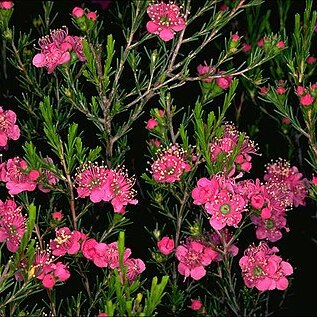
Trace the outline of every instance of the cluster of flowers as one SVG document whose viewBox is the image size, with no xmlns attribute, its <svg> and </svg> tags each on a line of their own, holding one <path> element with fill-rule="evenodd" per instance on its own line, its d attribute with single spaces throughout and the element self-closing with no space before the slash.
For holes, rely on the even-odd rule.
<svg viewBox="0 0 317 317">
<path fill-rule="evenodd" d="M 22 238 L 26 230 L 26 220 L 22 213 L 22 207 L 17 207 L 15 201 L 11 199 L 4 201 L 3 203 L 0 199 L 0 242 L 6 242 L 7 249 L 11 252 L 16 252 L 20 244 Z"/>
<path fill-rule="evenodd" d="M 48 184 L 53 185 L 57 184 L 57 178 L 50 172 L 44 169 L 41 174 L 38 170 L 29 168 L 26 161 L 18 157 L 13 157 L 15 158 L 8 159 L 8 161 L 0 164 L 0 181 L 5 182 L 10 195 L 16 195 L 24 191 L 34 191 L 37 185 L 39 185 L 39 189 L 44 192 L 49 192 Z M 53 161 L 49 158 L 47 158 L 48 163 Z"/>
<path fill-rule="evenodd" d="M 231 123 L 228 122 L 223 125 L 223 132 L 221 138 L 215 138 L 210 145 L 211 159 L 212 162 L 217 162 L 218 158 L 222 160 L 222 165 L 226 168 L 223 172 L 227 172 L 227 168 L 229 168 L 228 172 L 230 172 L 229 175 L 233 175 L 237 171 L 245 172 L 249 172 L 252 167 L 251 158 L 252 160 L 251 154 L 257 154 L 258 149 L 257 148 L 253 141 L 250 140 L 248 136 L 244 134 L 243 141 L 241 145 L 238 144 L 241 137 L 242 133 L 237 130 L 235 126 Z M 232 166 L 227 166 L 233 154 L 238 148 L 238 153 L 236 153 L 236 156 Z"/>
<path fill-rule="evenodd" d="M 187 154 L 178 144 L 174 144 L 164 149 L 160 149 L 156 152 L 158 157 L 151 166 L 151 171 L 153 175 L 154 180 L 159 183 L 173 183 L 180 180 L 183 174 L 191 170 L 191 166 L 187 159 Z"/>
<path fill-rule="evenodd" d="M 92 261 L 97 267 L 105 268 L 118 269 L 120 272 L 119 255 L 118 244 L 115 242 L 109 244 L 103 243 L 99 243 L 94 239 L 88 239 L 83 243 L 82 248 L 82 252 L 85 258 Z M 123 264 L 126 270 L 126 276 L 129 281 L 134 281 L 145 269 L 145 265 L 143 261 L 139 259 L 130 258 L 131 252 L 130 248 L 126 248 L 124 252 L 123 259 Z M 123 278 L 122 274 L 120 278 Z"/>
<path fill-rule="evenodd" d="M 27 266 L 27 259 L 22 260 L 20 263 L 20 269 L 15 275 L 16 279 L 23 281 L 25 277 L 26 279 L 35 278 L 40 281 L 45 288 L 50 289 L 54 287 L 57 282 L 64 282 L 70 277 L 70 273 L 67 266 L 60 261 L 56 262 L 55 263 L 56 259 L 52 254 L 50 249 L 42 250 L 38 247 L 35 256 L 29 268 Z"/>
<path fill-rule="evenodd" d="M 202 77 L 201 81 L 202 81 L 203 88 L 206 89 L 217 92 L 228 89 L 230 87 L 232 80 L 232 76 L 221 75 L 225 72 L 221 71 L 217 72 L 216 68 L 210 66 L 205 63 L 204 65 L 201 64 L 197 66 L 197 74 L 201 77 Z M 212 75 L 216 76 L 216 81 L 213 80 Z"/>
<path fill-rule="evenodd" d="M 16 126 L 16 113 L 11 110 L 4 110 L 0 105 L 0 147 L 6 147 L 9 139 L 16 140 L 18 140 L 20 136 L 20 130 L 18 126 L 17 124 Z"/>
<path fill-rule="evenodd" d="M 40 47 L 41 53 L 36 54 L 33 58 L 32 62 L 34 66 L 39 67 L 46 67 L 49 74 L 53 72 L 58 65 L 64 64 L 69 62 L 72 58 L 71 53 L 74 52 L 77 57 L 80 61 L 86 61 L 86 58 L 83 52 L 82 37 L 68 35 L 68 30 L 66 26 L 62 29 L 52 30 L 49 35 L 46 36 L 39 39 L 38 43 Z"/>
<path fill-rule="evenodd" d="M 125 213 L 125 206 L 129 204 L 137 204 L 138 200 L 134 198 L 137 192 L 132 188 L 135 182 L 134 178 L 129 178 L 127 173 L 124 169 L 120 168 L 116 170 L 110 169 L 105 166 L 99 166 L 98 163 L 94 163 L 89 162 L 78 169 L 78 173 L 76 174 L 75 181 L 78 196 L 82 198 L 89 196 L 90 200 L 95 203 L 102 201 L 111 202 L 115 213 Z"/>
</svg>

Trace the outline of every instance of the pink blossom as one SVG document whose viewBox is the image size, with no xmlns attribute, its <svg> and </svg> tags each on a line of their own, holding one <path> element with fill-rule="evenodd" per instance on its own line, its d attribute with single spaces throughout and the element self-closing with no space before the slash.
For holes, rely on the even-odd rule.
<svg viewBox="0 0 317 317">
<path fill-rule="evenodd" d="M 208 75 L 212 75 L 216 70 L 215 68 L 207 65 L 205 61 L 205 65 L 200 64 L 200 65 L 197 66 L 197 74 L 202 77 L 206 77 Z M 206 78 L 201 79 L 202 82 L 211 82 L 212 80 L 213 79 L 208 77 Z"/>
<path fill-rule="evenodd" d="M 148 32 L 158 35 L 163 41 L 167 41 L 171 40 L 174 36 L 176 32 L 183 30 L 185 28 L 186 24 L 184 20 L 180 14 L 180 8 L 176 4 L 160 2 L 160 3 L 153 4 L 148 6 L 147 11 L 148 16 L 151 18 L 151 21 L 147 22 L 146 27 Z"/>
<path fill-rule="evenodd" d="M 82 252 L 85 258 L 90 259 L 88 260 L 92 260 L 95 258 L 96 254 L 96 247 L 98 243 L 95 239 L 89 239 L 84 241 L 81 247 Z"/>
<path fill-rule="evenodd" d="M 260 93 L 265 96 L 268 92 L 269 91 L 269 87 L 266 87 L 264 86 L 260 88 Z"/>
<path fill-rule="evenodd" d="M 135 281 L 138 276 L 145 270 L 145 266 L 144 262 L 140 259 L 136 259 L 130 258 L 124 262 L 124 266 L 127 268 L 126 275 L 128 281 Z"/>
<path fill-rule="evenodd" d="M 206 275 L 206 271 L 204 267 L 210 264 L 212 260 L 214 260 L 217 256 L 217 252 L 211 248 L 205 245 L 198 241 L 188 240 L 187 243 L 178 246 L 176 250 L 176 257 L 180 262 L 178 265 L 178 272 L 186 278 L 190 276 L 195 280 L 199 280 Z"/>
<path fill-rule="evenodd" d="M 264 291 L 276 289 L 281 290 L 285 290 L 288 286 L 288 281 L 286 277 L 293 274 L 293 268 L 288 262 L 281 260 L 283 259 L 275 254 L 279 251 L 276 247 L 271 248 L 270 249 L 266 243 L 260 243 L 259 246 L 251 246 L 245 251 L 244 256 L 240 259 L 239 264 L 241 268 L 245 285 L 250 288 L 256 287 L 260 291 Z"/>
<path fill-rule="evenodd" d="M 289 162 L 280 159 L 268 165 L 264 177 L 264 179 L 268 184 L 272 190 L 279 191 L 283 188 L 283 184 L 281 182 L 285 184 L 286 189 L 285 190 L 289 200 L 291 205 L 294 204 L 295 208 L 301 205 L 305 205 L 305 199 L 308 194 L 309 181 L 305 178 L 303 178 L 303 174 L 299 172 L 297 167 L 291 166 Z M 277 186 L 273 187 L 277 182 L 278 184 Z M 272 193 L 272 197 L 275 194 L 276 197 L 276 193 Z M 287 207 L 287 200 L 285 205 Z"/>
<path fill-rule="evenodd" d="M 9 195 L 15 195 L 20 193 L 24 191 L 31 191 L 35 190 L 37 184 L 36 180 L 39 174 L 37 171 L 33 170 L 29 171 L 26 161 L 18 157 L 10 159 L 5 163 L 0 164 L 0 179 L 4 182 L 6 182 L 6 187 L 9 191 Z"/>
<path fill-rule="evenodd" d="M 188 172 L 192 169 L 186 158 L 186 154 L 183 149 L 176 144 L 175 144 L 161 151 L 158 151 L 158 159 L 154 161 L 151 167 L 152 172 L 154 180 L 159 183 L 173 183 L 180 180 L 182 175 L 186 172 Z"/>
<path fill-rule="evenodd" d="M 146 128 L 150 130 L 153 130 L 158 124 L 157 120 L 154 118 L 150 118 L 147 123 Z"/>
<path fill-rule="evenodd" d="M 257 43 L 258 47 L 263 47 L 264 43 L 264 38 L 262 38 L 259 40 L 258 41 Z"/>
<path fill-rule="evenodd" d="M 203 305 L 201 301 L 202 300 L 196 299 L 191 299 L 191 303 L 190 308 L 195 311 L 196 311 L 200 310 Z"/>
<path fill-rule="evenodd" d="M 0 9 L 8 10 L 12 9 L 13 5 L 13 2 L 11 1 L 0 1 Z"/>
<path fill-rule="evenodd" d="M 20 135 L 20 131 L 19 126 L 15 124 L 16 122 L 16 115 L 13 111 L 9 110 L 4 111 L 2 107 L 0 107 L 0 146 L 3 147 L 7 145 L 8 141 L 8 139 L 17 140 L 19 139 Z"/>
<path fill-rule="evenodd" d="M 73 36 L 68 36 L 68 30 L 66 27 L 63 29 L 59 29 L 51 31 L 49 36 L 42 37 L 38 42 L 41 50 L 41 53 L 36 54 L 33 58 L 32 62 L 35 67 L 46 67 L 49 74 L 53 72 L 58 65 L 64 64 L 69 62 L 71 58 L 70 51 L 74 50 L 76 54 L 80 61 L 85 61 L 86 59 L 83 53 L 82 44 L 82 37 Z"/>
<path fill-rule="evenodd" d="M 17 205 L 12 201 L 7 201 L 2 204 L 1 208 L 9 206 L 9 208 L 2 211 L 0 215 L 0 242 L 6 242 L 7 249 L 11 252 L 16 252 L 19 246 L 23 236 L 26 230 L 26 222 L 25 217 L 21 214 L 22 207 L 13 208 Z"/>
<path fill-rule="evenodd" d="M 83 9 L 80 7 L 74 7 L 72 11 L 72 16 L 76 18 L 78 18 L 82 17 L 85 13 L 84 9 Z"/>
<path fill-rule="evenodd" d="M 67 227 L 63 227 L 55 230 L 56 238 L 50 241 L 50 247 L 52 250 L 52 254 L 56 256 L 62 256 L 66 254 L 66 253 L 72 255 L 72 254 L 76 254 L 80 249 L 80 241 L 82 234 L 78 231 L 72 231 Z"/>
<path fill-rule="evenodd" d="M 312 179 L 312 183 L 315 185 L 317 185 L 317 176 L 313 176 Z"/>
<path fill-rule="evenodd" d="M 5 215 L 6 214 L 12 214 L 16 212 L 17 206 L 14 200 L 12 199 L 8 199 L 4 202 L 3 203 L 0 199 L 0 217 Z"/>
<path fill-rule="evenodd" d="M 242 214 L 241 213 L 245 210 L 246 202 L 241 195 L 237 194 L 233 194 L 225 190 L 221 190 L 215 197 L 215 199 L 211 201 L 206 203 L 205 208 L 207 213 L 211 215 L 210 224 L 214 229 L 219 230 L 223 228 L 227 225 L 237 227 L 240 222 L 242 218 Z"/>
<path fill-rule="evenodd" d="M 56 220 L 60 222 L 61 221 L 63 217 L 63 213 L 58 211 L 56 211 L 52 213 L 52 217 L 55 221 Z"/>
<path fill-rule="evenodd" d="M 308 93 L 305 95 L 300 97 L 300 104 L 304 106 L 309 106 L 314 102 L 314 98 Z"/>
<path fill-rule="evenodd" d="M 307 62 L 308 64 L 312 64 L 316 63 L 317 58 L 313 57 L 314 56 L 310 56 L 307 58 Z"/>
<path fill-rule="evenodd" d="M 169 238 L 170 237 L 163 237 L 162 239 L 157 242 L 157 246 L 160 252 L 165 255 L 168 255 L 174 251 L 174 240 Z"/>
<path fill-rule="evenodd" d="M 89 20 L 96 21 L 97 19 L 97 14 L 95 12 L 91 11 L 87 13 L 86 16 Z"/>
<path fill-rule="evenodd" d="M 214 178 L 210 179 L 210 180 L 206 178 L 200 178 L 197 183 L 197 187 L 194 188 L 192 192 L 192 198 L 194 199 L 193 203 L 197 205 L 201 205 L 206 203 L 212 199 L 216 194 L 218 192 L 219 186 L 218 181 Z"/>
<path fill-rule="evenodd" d="M 56 283 L 56 281 L 53 275 L 54 274 L 48 274 L 46 275 L 45 275 L 42 281 L 44 287 L 48 289 L 50 289 L 54 287 Z"/>
<path fill-rule="evenodd" d="M 56 278 L 61 282 L 66 281 L 70 276 L 70 272 L 68 270 L 66 265 L 61 262 L 57 262 L 53 267 L 54 273 L 55 278 Z"/>
<path fill-rule="evenodd" d="M 103 312 L 100 312 L 97 317 L 107 317 L 108 316 L 107 313 Z"/>
</svg>

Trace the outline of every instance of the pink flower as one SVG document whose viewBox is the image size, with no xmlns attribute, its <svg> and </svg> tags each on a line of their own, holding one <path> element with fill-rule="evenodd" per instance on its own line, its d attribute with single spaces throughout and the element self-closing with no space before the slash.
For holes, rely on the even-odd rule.
<svg viewBox="0 0 317 317">
<path fill-rule="evenodd" d="M 44 287 L 48 289 L 50 289 L 54 287 L 56 283 L 56 281 L 53 275 L 54 274 L 48 274 L 46 275 L 45 275 L 42 281 Z"/>
<path fill-rule="evenodd" d="M 262 38 L 259 40 L 258 41 L 257 43 L 258 47 L 263 47 L 264 43 L 264 38 Z"/>
<path fill-rule="evenodd" d="M 317 176 L 313 176 L 312 179 L 312 183 L 315 185 L 317 185 Z"/>
<path fill-rule="evenodd" d="M 86 16 L 89 20 L 96 21 L 97 19 L 97 14 L 95 12 L 91 11 L 87 13 Z"/>
<path fill-rule="evenodd" d="M 215 197 L 215 199 L 209 202 L 207 202 L 205 206 L 207 213 L 211 215 L 210 224 L 214 229 L 219 230 L 223 228 L 227 225 L 237 227 L 240 222 L 242 218 L 242 213 L 245 209 L 246 203 L 242 196 L 238 194 L 233 194 L 225 190 L 221 190 Z"/>
<path fill-rule="evenodd" d="M 314 56 L 310 56 L 307 58 L 307 62 L 308 64 L 312 64 L 316 63 L 317 58 L 313 57 Z"/>
<path fill-rule="evenodd" d="M 136 259 L 130 258 L 124 262 L 124 266 L 127 267 L 126 276 L 129 281 L 135 281 L 138 276 L 145 270 L 145 266 L 144 262 L 140 259 Z"/>
<path fill-rule="evenodd" d="M 171 40 L 174 36 L 176 32 L 183 30 L 185 28 L 186 24 L 184 20 L 180 15 L 180 8 L 176 4 L 170 3 L 166 4 L 163 2 L 160 3 L 152 4 L 147 9 L 148 16 L 151 18 L 151 21 L 147 22 L 146 27 L 148 32 L 154 34 L 158 35 L 163 41 L 167 41 Z"/>
<path fill-rule="evenodd" d="M 158 159 L 154 161 L 151 167 L 152 172 L 154 180 L 159 183 L 173 183 L 180 180 L 182 175 L 186 172 L 190 171 L 191 167 L 189 163 L 187 163 L 185 151 L 176 144 L 172 145 L 164 150 L 158 152 Z"/>
<path fill-rule="evenodd" d="M 0 165 L 0 179 L 4 182 L 6 182 L 6 187 L 9 191 L 9 195 L 15 195 L 20 193 L 24 191 L 31 191 L 35 190 L 37 184 L 36 180 L 39 175 L 38 171 L 31 170 L 33 171 L 28 172 L 28 167 L 26 161 L 18 157 L 15 157 Z"/>
<path fill-rule="evenodd" d="M 309 106 L 314 102 L 314 98 L 308 93 L 305 95 L 300 97 L 300 104 L 304 106 Z"/>
<path fill-rule="evenodd" d="M 129 178 L 126 171 L 122 168 L 117 170 L 111 170 L 97 164 L 88 163 L 83 165 L 80 172 L 76 176 L 75 182 L 77 186 L 77 192 L 79 197 L 85 197 L 89 196 L 92 202 L 97 202 L 104 201 L 108 202 L 111 201 L 115 213 L 125 213 L 125 206 L 129 204 L 136 204 L 139 202 L 133 197 L 136 195 L 136 191 L 132 188 L 135 181 L 133 177 Z"/>
<path fill-rule="evenodd" d="M 160 252 L 165 255 L 168 255 L 174 251 L 174 240 L 169 238 L 170 237 L 164 237 L 159 241 L 157 242 L 157 246 Z"/>
<path fill-rule="evenodd" d="M 199 76 L 206 77 L 208 75 L 212 75 L 216 70 L 216 69 L 212 67 L 207 65 L 205 61 L 205 65 L 200 64 L 200 65 L 197 66 L 197 73 Z M 209 77 L 201 79 L 202 82 L 211 82 L 212 80 L 212 78 L 207 78 Z"/>
<path fill-rule="evenodd" d="M 9 110 L 4 111 L 2 107 L 0 107 L 0 147 L 3 147 L 7 145 L 8 141 L 8 139 L 17 140 L 19 139 L 20 135 L 20 131 L 19 126 L 15 124 L 16 122 L 16 115 L 13 111 Z"/>
<path fill-rule="evenodd" d="M 231 84 L 232 80 L 232 76 L 224 76 L 226 77 L 221 77 L 216 79 L 217 84 L 221 89 L 225 89 L 224 90 L 229 88 Z"/>
<path fill-rule="evenodd" d="M 42 53 L 37 54 L 33 57 L 32 64 L 36 67 L 46 67 L 49 74 L 53 72 L 58 65 L 64 64 L 69 62 L 71 58 L 70 51 L 74 50 L 76 54 L 80 61 L 85 61 L 86 59 L 82 51 L 82 38 L 74 36 L 74 37 L 68 35 L 68 30 L 66 27 L 63 29 L 59 29 L 51 31 L 49 36 L 42 37 L 38 42 Z"/>
<path fill-rule="evenodd" d="M 240 259 L 239 264 L 241 268 L 245 285 L 250 288 L 256 287 L 260 291 L 264 291 L 276 289 L 281 290 L 285 290 L 288 286 L 288 281 L 286 277 L 293 274 L 293 268 L 288 262 L 281 260 L 283 259 L 275 254 L 279 251 L 276 247 L 271 248 L 270 249 L 266 243 L 260 243 L 259 246 L 251 246 L 245 251 L 244 256 Z"/>
<path fill-rule="evenodd" d="M 178 271 L 180 274 L 185 276 L 185 280 L 190 275 L 194 280 L 198 280 L 206 275 L 206 271 L 204 267 L 210 264 L 212 260 L 214 260 L 217 256 L 217 252 L 205 245 L 198 241 L 188 240 L 185 244 L 178 246 L 176 250 L 176 257 L 180 262 L 178 265 Z"/>
<path fill-rule="evenodd" d="M 12 9 L 13 5 L 13 2 L 11 1 L 0 1 L 0 9 L 8 10 Z"/>
<path fill-rule="evenodd" d="M 260 93 L 265 96 L 267 94 L 269 90 L 269 88 L 264 86 L 260 88 Z"/>
<path fill-rule="evenodd" d="M 66 254 L 66 253 L 71 254 L 69 255 L 76 254 L 80 249 L 80 240 L 82 236 L 80 232 L 78 231 L 72 231 L 67 227 L 63 227 L 55 230 L 56 236 L 56 238 L 50 242 L 50 247 L 52 250 L 52 254 L 56 256 L 62 256 Z"/>
<path fill-rule="evenodd" d="M 89 239 L 84 241 L 81 247 L 83 255 L 84 255 L 87 259 L 92 260 L 95 258 L 96 254 L 96 247 L 98 243 L 95 239 Z"/>
<path fill-rule="evenodd" d="M 2 211 L 0 215 L 1 216 L 0 221 L 0 242 L 6 242 L 7 249 L 11 252 L 16 252 L 19 246 L 23 236 L 26 230 L 26 221 L 24 217 L 21 212 L 22 207 L 18 207 L 13 209 L 16 205 L 13 201 L 8 201 L 3 204 L 1 201 L 3 207 L 9 206 L 9 208 Z"/>
<path fill-rule="evenodd" d="M 150 118 L 147 123 L 146 128 L 150 130 L 153 130 L 158 124 L 157 120 L 154 118 Z"/>
<path fill-rule="evenodd" d="M 52 213 L 52 217 L 55 221 L 56 220 L 60 222 L 61 221 L 63 217 L 63 213 L 61 212 L 56 211 Z"/>
<path fill-rule="evenodd" d="M 306 89 L 302 86 L 298 86 L 296 89 L 296 93 L 301 96 L 302 95 L 308 90 Z"/>
<path fill-rule="evenodd" d="M 285 116 L 282 120 L 282 123 L 288 125 L 291 123 L 291 122 L 290 118 L 286 117 Z"/>
<path fill-rule="evenodd" d="M 196 311 L 200 310 L 203 305 L 201 301 L 202 300 L 196 299 L 191 299 L 191 303 L 190 308 L 195 311 Z"/>
<path fill-rule="evenodd" d="M 197 205 L 201 205 L 206 203 L 212 199 L 216 194 L 218 192 L 219 186 L 217 180 L 214 178 L 210 179 L 210 180 L 206 178 L 200 178 L 197 183 L 197 187 L 194 188 L 192 192 L 192 198 L 194 199 L 193 203 Z"/>
<path fill-rule="evenodd" d="M 83 9 L 79 7 L 74 7 L 72 11 L 72 16 L 76 18 L 78 18 L 82 17 L 85 13 L 84 9 Z"/>
<path fill-rule="evenodd" d="M 100 312 L 97 317 L 107 317 L 108 316 L 107 313 L 103 312 Z"/>
<path fill-rule="evenodd" d="M 285 43 L 282 41 L 278 41 L 277 46 L 276 44 L 277 48 L 281 49 L 284 48 L 285 48 Z"/>
<path fill-rule="evenodd" d="M 66 265 L 61 262 L 57 262 L 53 267 L 54 273 L 55 278 L 56 278 L 61 282 L 66 281 L 70 276 L 70 272 L 68 270 Z"/>
<path fill-rule="evenodd" d="M 290 204 L 296 207 L 300 205 L 305 205 L 305 199 L 308 194 L 309 181 L 305 178 L 303 178 L 303 174 L 299 172 L 297 167 L 293 166 L 291 167 L 290 163 L 284 160 L 278 160 L 272 163 L 267 166 L 266 172 L 264 176 L 264 180 L 268 183 L 268 186 L 275 191 L 272 196 L 276 195 L 276 191 L 280 191 L 283 187 L 283 183 L 285 183 L 287 199 L 290 200 Z M 273 187 L 276 182 L 277 186 Z M 285 205 L 287 207 L 287 200 Z"/>
</svg>

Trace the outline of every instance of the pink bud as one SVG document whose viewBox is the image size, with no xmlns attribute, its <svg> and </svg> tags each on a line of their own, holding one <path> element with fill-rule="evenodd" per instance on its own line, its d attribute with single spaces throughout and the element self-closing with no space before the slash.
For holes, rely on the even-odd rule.
<svg viewBox="0 0 317 317">
<path fill-rule="evenodd" d="M 202 302 L 198 299 L 194 299 L 190 300 L 192 301 L 190 308 L 195 311 L 197 311 L 203 306 Z"/>
<path fill-rule="evenodd" d="M 96 21 L 97 17 L 96 13 L 92 11 L 90 11 L 90 12 L 86 14 L 86 17 L 91 20 Z"/>
<path fill-rule="evenodd" d="M 174 248 L 174 240 L 167 237 L 163 237 L 160 241 L 157 242 L 157 245 L 160 252 L 165 255 L 168 255 L 173 252 Z"/>
<path fill-rule="evenodd" d="M 56 211 L 52 213 L 52 217 L 54 220 L 61 221 L 63 217 L 63 214 L 60 212 Z"/>
<path fill-rule="evenodd" d="M 290 118 L 286 117 L 285 116 L 282 120 L 282 123 L 288 125 L 291 123 L 291 122 Z"/>
<path fill-rule="evenodd" d="M 49 289 L 54 287 L 52 286 L 54 286 L 56 282 L 54 276 L 52 274 L 49 274 L 45 275 L 45 276 L 42 281 L 44 287 Z"/>
<path fill-rule="evenodd" d="M 271 216 L 271 211 L 270 209 L 266 207 L 267 208 L 263 208 L 261 212 L 261 217 L 264 219 L 269 219 Z"/>
<path fill-rule="evenodd" d="M 228 89 L 232 81 L 232 77 L 231 76 L 227 76 L 225 77 L 221 77 L 216 79 L 217 84 L 220 88 L 224 89 Z"/>
<path fill-rule="evenodd" d="M 231 38 L 232 38 L 232 41 L 237 42 L 240 40 L 240 36 L 237 34 L 233 34 Z"/>
<path fill-rule="evenodd" d="M 263 47 L 264 43 L 264 38 L 261 38 L 257 43 L 258 47 Z"/>
<path fill-rule="evenodd" d="M 307 59 L 307 63 L 310 64 L 314 64 L 316 62 L 317 58 L 313 57 L 314 56 L 309 56 Z"/>
<path fill-rule="evenodd" d="M 82 17 L 85 13 L 84 9 L 83 9 L 79 7 L 74 7 L 72 11 L 72 13 L 73 17 L 78 18 Z"/>
<path fill-rule="evenodd" d="M 226 4 L 222 4 L 219 9 L 221 10 L 219 11 L 225 11 L 229 9 L 229 8 Z"/>
<path fill-rule="evenodd" d="M 103 312 L 100 312 L 98 315 L 98 317 L 107 317 L 108 316 L 107 313 Z"/>
<path fill-rule="evenodd" d="M 269 90 L 269 88 L 265 86 L 264 86 L 260 88 L 260 93 L 265 96 L 268 92 Z"/>
<path fill-rule="evenodd" d="M 283 41 L 279 41 L 276 46 L 278 46 L 276 47 L 280 49 L 285 48 L 285 43 Z"/>
<path fill-rule="evenodd" d="M 296 90 L 296 92 L 298 95 L 302 95 L 304 92 L 304 87 L 302 86 L 298 86 Z"/>
<path fill-rule="evenodd" d="M 308 106 L 310 105 L 314 102 L 314 98 L 309 94 L 305 94 L 307 95 L 301 97 L 300 100 L 300 104 L 304 106 Z"/>
<path fill-rule="evenodd" d="M 279 88 L 278 86 L 276 90 L 277 94 L 282 94 L 280 95 L 285 94 L 286 90 L 284 87 L 279 86 Z"/>
<path fill-rule="evenodd" d="M 10 10 L 13 6 L 13 2 L 11 1 L 1 1 L 0 4 L 0 9 Z"/>
<path fill-rule="evenodd" d="M 260 209 L 262 208 L 264 203 L 264 199 L 262 195 L 253 195 L 251 198 L 251 206 L 256 209 Z"/>
<path fill-rule="evenodd" d="M 37 179 L 40 175 L 40 173 L 36 170 L 31 170 L 28 176 L 29 176 L 29 178 L 33 181 L 37 180 Z"/>
<path fill-rule="evenodd" d="M 317 185 L 317 176 L 313 176 L 312 181 L 313 184 L 316 185 Z"/>
<path fill-rule="evenodd" d="M 157 120 L 153 118 L 150 118 L 147 123 L 146 128 L 150 130 L 154 129 L 158 124 Z"/>
</svg>

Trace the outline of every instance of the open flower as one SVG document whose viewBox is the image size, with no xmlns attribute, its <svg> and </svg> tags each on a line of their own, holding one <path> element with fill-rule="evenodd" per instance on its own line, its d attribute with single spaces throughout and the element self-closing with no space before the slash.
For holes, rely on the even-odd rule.
<svg viewBox="0 0 317 317">
<path fill-rule="evenodd" d="M 176 4 L 160 2 L 155 4 L 150 5 L 147 9 L 147 12 L 152 21 L 147 22 L 146 27 L 149 32 L 157 35 L 164 41 L 168 41 L 174 38 L 175 32 L 181 31 L 185 28 L 186 24 L 184 20 L 180 15 L 180 8 Z"/>
<path fill-rule="evenodd" d="M 7 144 L 9 139 L 16 140 L 18 140 L 20 136 L 20 131 L 19 126 L 15 124 L 16 122 L 16 115 L 13 111 L 9 110 L 4 111 L 2 107 L 0 107 L 0 146 L 4 148 Z"/>
</svg>

